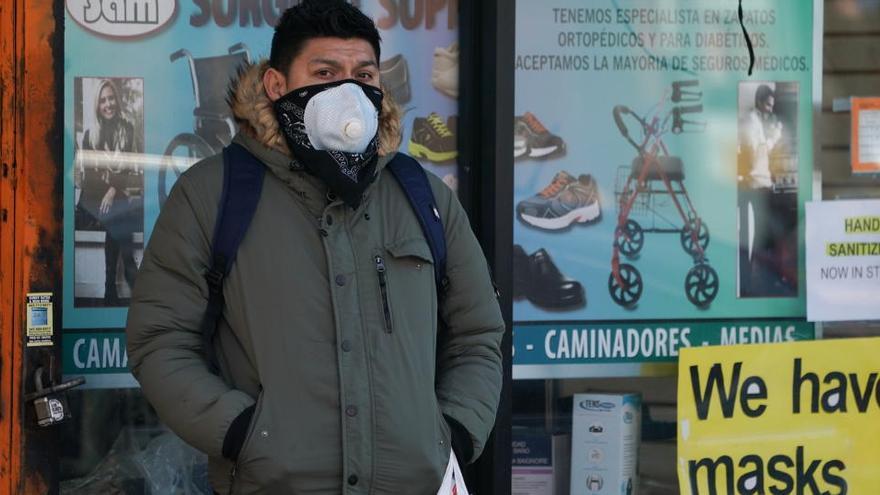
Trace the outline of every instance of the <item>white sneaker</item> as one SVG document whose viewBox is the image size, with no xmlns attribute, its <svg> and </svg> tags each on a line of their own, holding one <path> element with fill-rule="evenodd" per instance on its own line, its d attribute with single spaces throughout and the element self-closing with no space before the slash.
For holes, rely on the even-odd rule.
<svg viewBox="0 0 880 495">
<path fill-rule="evenodd" d="M 432 70 L 432 85 L 440 92 L 453 98 L 458 98 L 458 88 L 459 48 L 457 42 L 453 42 L 448 48 L 444 47 L 437 47 L 434 52 Z"/>
</svg>

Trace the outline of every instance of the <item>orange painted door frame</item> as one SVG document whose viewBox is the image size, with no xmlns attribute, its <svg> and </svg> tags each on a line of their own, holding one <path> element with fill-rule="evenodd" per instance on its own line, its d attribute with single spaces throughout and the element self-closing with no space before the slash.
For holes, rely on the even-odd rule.
<svg viewBox="0 0 880 495">
<path fill-rule="evenodd" d="M 0 5 L 0 494 L 28 494 L 57 493 L 57 434 L 50 428 L 44 430 L 34 426 L 33 407 L 23 401 L 23 394 L 33 390 L 32 371 L 40 365 L 53 367 L 54 379 L 60 376 L 61 283 L 62 253 L 62 135 L 60 102 L 63 70 L 63 32 L 60 21 L 63 13 L 63 1 L 1 0 Z M 25 299 L 28 292 L 54 292 L 55 346 L 50 348 L 25 348 Z"/>
</svg>

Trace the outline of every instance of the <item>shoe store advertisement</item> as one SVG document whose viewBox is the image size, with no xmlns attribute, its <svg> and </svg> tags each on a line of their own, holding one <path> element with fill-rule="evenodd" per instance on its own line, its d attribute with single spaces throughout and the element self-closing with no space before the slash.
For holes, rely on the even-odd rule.
<svg viewBox="0 0 880 495">
<path fill-rule="evenodd" d="M 218 153 L 230 142 L 237 128 L 225 100 L 228 82 L 244 62 L 256 62 L 268 56 L 274 26 L 285 9 L 299 2 L 291 0 L 245 2 L 196 0 L 157 0 L 149 2 L 97 2 L 85 0 L 65 0 L 64 23 L 64 228 L 63 359 L 65 375 L 88 376 L 87 387 L 108 388 L 137 386 L 128 372 L 124 328 L 131 288 L 153 225 L 177 177 L 199 159 Z M 394 98 L 404 114 L 401 150 L 414 156 L 453 189 L 457 188 L 456 137 L 458 82 L 458 14 L 456 1 L 411 2 L 370 0 L 352 1 L 376 22 L 383 40 L 380 70 L 386 97 Z"/>
<path fill-rule="evenodd" d="M 514 378 L 547 378 L 614 374 L 641 375 L 669 373 L 681 347 L 813 339 L 815 327 L 805 321 L 804 203 L 812 198 L 812 91 L 815 76 L 813 32 L 814 6 L 812 1 L 759 0 L 721 5 L 716 1 L 623 0 L 535 2 L 519 0 L 516 6 L 516 38 L 514 150 Z"/>
</svg>

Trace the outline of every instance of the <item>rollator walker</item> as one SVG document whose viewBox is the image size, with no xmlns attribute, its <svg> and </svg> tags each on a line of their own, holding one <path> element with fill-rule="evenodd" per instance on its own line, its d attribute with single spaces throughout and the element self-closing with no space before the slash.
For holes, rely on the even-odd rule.
<svg viewBox="0 0 880 495">
<path fill-rule="evenodd" d="M 645 244 L 645 233 L 678 234 L 683 250 L 693 258 L 694 266 L 687 272 L 684 282 L 684 293 L 692 304 L 700 308 L 707 308 L 717 295 L 719 286 L 717 273 L 709 264 L 706 251 L 710 239 L 708 227 L 699 215 L 688 194 L 684 182 L 685 176 L 683 163 L 680 157 L 671 155 L 663 140 L 664 134 L 686 132 L 688 127 L 699 132 L 706 125 L 698 122 L 682 120 L 682 114 L 702 112 L 702 105 L 678 106 L 662 116 L 665 99 L 645 116 L 639 116 L 626 106 L 620 105 L 614 107 L 613 116 L 620 133 L 638 153 L 629 166 L 619 166 L 615 188 L 618 210 L 608 287 L 610 295 L 616 304 L 629 309 L 636 305 L 643 292 L 643 281 L 641 273 L 632 263 L 621 263 L 620 254 L 631 260 L 637 257 Z M 631 136 L 625 120 L 626 116 L 640 124 L 643 137 L 638 142 Z M 635 213 L 652 216 L 652 226 L 645 227 L 631 217 Z M 667 209 L 670 202 L 681 219 L 671 220 L 663 216 L 663 210 Z M 659 216 L 669 227 L 658 227 L 656 221 Z"/>
</svg>

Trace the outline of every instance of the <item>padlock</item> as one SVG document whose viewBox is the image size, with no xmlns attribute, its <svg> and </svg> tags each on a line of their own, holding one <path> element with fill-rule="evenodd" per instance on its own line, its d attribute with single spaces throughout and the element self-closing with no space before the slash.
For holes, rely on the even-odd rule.
<svg viewBox="0 0 880 495">
<path fill-rule="evenodd" d="M 35 371 L 34 380 L 36 391 L 26 396 L 26 400 L 32 400 L 35 408 L 37 423 L 40 427 L 45 427 L 65 421 L 71 417 L 65 391 L 85 383 L 85 379 L 81 377 L 44 389 L 42 377 L 44 368 L 40 367 Z"/>
</svg>

